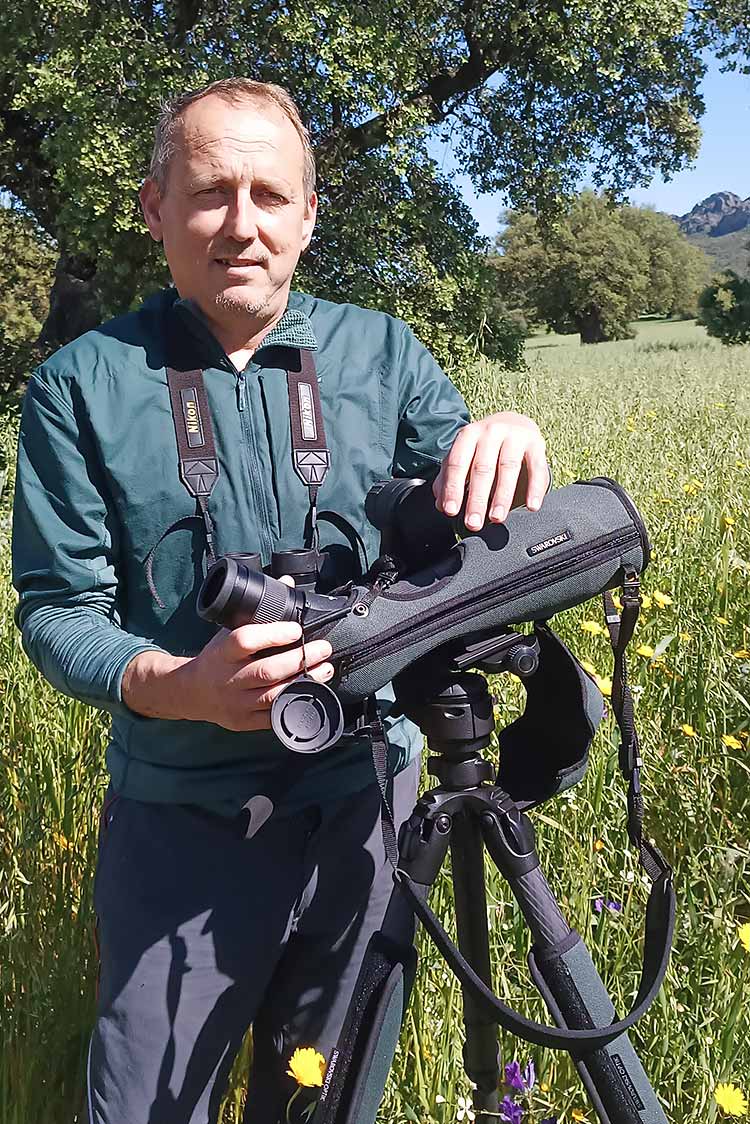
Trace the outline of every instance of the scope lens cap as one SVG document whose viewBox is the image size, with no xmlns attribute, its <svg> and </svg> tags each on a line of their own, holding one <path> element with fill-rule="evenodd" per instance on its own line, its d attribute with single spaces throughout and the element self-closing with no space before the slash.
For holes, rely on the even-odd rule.
<svg viewBox="0 0 750 1124">
<path fill-rule="evenodd" d="M 340 738 L 344 725 L 343 711 L 336 693 L 328 687 L 306 676 L 301 676 L 283 689 L 275 699 L 271 708 L 271 724 L 274 732 L 282 743 L 290 750 L 301 753 L 318 753 L 332 746 Z"/>
</svg>

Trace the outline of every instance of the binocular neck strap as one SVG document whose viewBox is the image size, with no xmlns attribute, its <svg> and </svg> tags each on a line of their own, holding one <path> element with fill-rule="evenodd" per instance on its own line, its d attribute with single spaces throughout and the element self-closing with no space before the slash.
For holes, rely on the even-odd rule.
<svg viewBox="0 0 750 1124">
<path fill-rule="evenodd" d="M 161 609 L 165 607 L 156 590 L 153 575 L 153 563 L 155 552 L 165 537 L 174 530 L 186 526 L 196 518 L 202 520 L 205 532 L 207 562 L 210 567 L 215 561 L 213 524 L 208 509 L 208 499 L 219 477 L 219 466 L 216 454 L 212 425 L 202 370 L 182 371 L 166 368 L 170 402 L 177 441 L 180 477 L 188 492 L 196 499 L 196 515 L 181 518 L 169 526 L 150 550 L 145 560 L 146 578 L 153 597 Z"/>
<path fill-rule="evenodd" d="M 292 453 L 294 471 L 309 490 L 310 504 L 305 531 L 305 548 L 318 550 L 319 536 L 317 522 L 317 497 L 330 465 L 330 454 L 326 442 L 319 388 L 313 356 L 309 350 L 300 347 L 300 371 L 287 370 L 287 375 Z"/>
</svg>

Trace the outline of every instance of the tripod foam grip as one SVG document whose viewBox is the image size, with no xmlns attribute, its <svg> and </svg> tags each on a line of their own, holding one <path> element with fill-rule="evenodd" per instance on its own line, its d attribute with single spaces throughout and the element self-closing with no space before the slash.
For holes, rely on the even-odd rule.
<svg viewBox="0 0 750 1124">
<path fill-rule="evenodd" d="M 572 931 L 568 938 L 555 949 L 547 949 L 540 955 L 533 948 L 528 957 L 533 980 L 558 1025 L 572 1029 L 605 1027 L 616 1019 L 616 1012 L 580 935 Z M 584 1053 L 579 1050 L 571 1055 L 602 1124 L 667 1124 L 667 1120 L 627 1034 L 623 1034 L 604 1047 Z"/>
</svg>

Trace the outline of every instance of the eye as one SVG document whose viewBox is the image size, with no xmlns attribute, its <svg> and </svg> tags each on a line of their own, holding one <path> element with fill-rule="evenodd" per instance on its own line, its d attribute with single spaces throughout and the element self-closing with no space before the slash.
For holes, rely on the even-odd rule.
<svg viewBox="0 0 750 1124">
<path fill-rule="evenodd" d="M 254 194 L 265 203 L 273 206 L 282 205 L 286 202 L 285 196 L 269 188 L 259 188 Z"/>
</svg>

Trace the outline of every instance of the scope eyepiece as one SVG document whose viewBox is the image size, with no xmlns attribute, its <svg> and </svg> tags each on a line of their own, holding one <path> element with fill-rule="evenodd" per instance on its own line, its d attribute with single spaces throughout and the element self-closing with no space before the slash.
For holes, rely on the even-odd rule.
<svg viewBox="0 0 750 1124">
<path fill-rule="evenodd" d="M 264 574 L 238 558 L 230 556 L 221 557 L 209 570 L 200 591 L 197 604 L 197 612 L 202 619 L 232 629 L 250 622 L 259 623 L 299 620 L 305 601 L 305 595 Z"/>
</svg>

